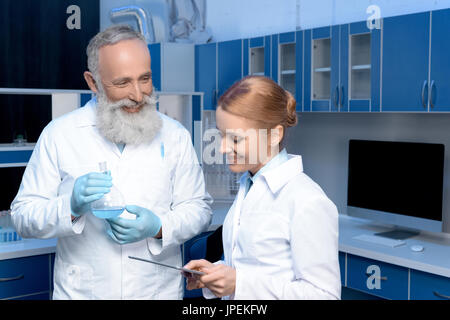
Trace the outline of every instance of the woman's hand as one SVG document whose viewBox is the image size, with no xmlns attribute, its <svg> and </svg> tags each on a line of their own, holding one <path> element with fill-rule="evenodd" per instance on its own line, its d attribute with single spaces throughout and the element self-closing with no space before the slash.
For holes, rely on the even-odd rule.
<svg viewBox="0 0 450 320">
<path fill-rule="evenodd" d="M 196 276 L 188 279 L 187 289 L 189 290 L 207 287 L 216 297 L 221 297 L 233 294 L 235 290 L 236 276 L 236 270 L 233 268 L 220 263 L 216 265 L 204 260 L 191 260 L 185 267 L 185 268 L 202 271 L 207 274 L 200 276 Z"/>
<path fill-rule="evenodd" d="M 204 272 L 205 269 L 214 266 L 214 264 L 206 260 L 202 259 L 200 260 L 192 260 L 187 264 L 183 267 L 187 269 L 194 270 Z M 205 286 L 199 279 L 201 276 L 195 274 L 187 273 L 183 273 L 184 275 L 187 279 L 187 284 L 186 288 L 189 290 L 204 288 Z"/>
</svg>

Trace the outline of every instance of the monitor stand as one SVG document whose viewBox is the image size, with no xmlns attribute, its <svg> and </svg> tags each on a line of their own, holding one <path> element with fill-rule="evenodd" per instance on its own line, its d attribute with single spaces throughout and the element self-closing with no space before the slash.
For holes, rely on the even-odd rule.
<svg viewBox="0 0 450 320">
<path fill-rule="evenodd" d="M 395 230 L 377 233 L 375 235 L 384 237 L 398 240 L 402 240 L 413 237 L 420 234 L 420 232 L 419 231 L 400 229 L 393 229 Z"/>
</svg>

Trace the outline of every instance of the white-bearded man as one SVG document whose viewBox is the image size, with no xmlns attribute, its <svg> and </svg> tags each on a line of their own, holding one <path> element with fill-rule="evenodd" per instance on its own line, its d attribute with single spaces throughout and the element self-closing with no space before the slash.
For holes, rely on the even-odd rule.
<svg viewBox="0 0 450 320">
<path fill-rule="evenodd" d="M 87 83 L 96 96 L 83 107 L 52 121 L 42 132 L 25 171 L 19 191 L 11 206 L 12 221 L 17 231 L 25 238 L 58 238 L 54 271 L 54 299 L 181 299 L 183 295 L 183 282 L 181 273 L 155 265 L 129 259 L 128 256 L 135 256 L 173 265 L 182 265 L 180 244 L 207 229 L 211 219 L 211 198 L 206 191 L 203 176 L 188 131 L 174 120 L 157 112 L 156 101 L 151 75 L 151 60 L 148 48 L 142 35 L 127 26 L 113 26 L 96 35 L 90 42 L 87 49 L 89 71 L 83 73 Z M 90 211 L 90 204 L 111 190 L 113 184 L 124 196 L 127 208 L 120 217 L 105 220 L 96 217 Z M 99 166 L 100 162 L 107 162 L 109 174 L 100 173 Z"/>
</svg>

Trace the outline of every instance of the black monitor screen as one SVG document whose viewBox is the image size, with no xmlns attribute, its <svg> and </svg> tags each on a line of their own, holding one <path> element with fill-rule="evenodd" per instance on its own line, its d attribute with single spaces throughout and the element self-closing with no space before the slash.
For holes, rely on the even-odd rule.
<svg viewBox="0 0 450 320">
<path fill-rule="evenodd" d="M 24 171 L 26 167 L 0 167 L 0 182 L 1 180 L 0 189 L 0 210 L 9 210 L 11 202 L 13 201 L 18 192 Z"/>
<path fill-rule="evenodd" d="M 444 160 L 444 144 L 376 141 L 350 140 L 349 145 L 348 180 L 348 192 L 347 205 L 356 207 L 441 221 L 442 215 L 443 182 Z"/>
</svg>

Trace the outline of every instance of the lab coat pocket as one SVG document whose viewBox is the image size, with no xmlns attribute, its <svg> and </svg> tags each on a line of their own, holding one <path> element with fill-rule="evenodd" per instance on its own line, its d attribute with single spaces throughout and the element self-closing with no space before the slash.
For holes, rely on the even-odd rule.
<svg viewBox="0 0 450 320">
<path fill-rule="evenodd" d="M 62 263 L 58 258 L 55 262 L 55 291 L 60 291 L 57 289 L 62 289 L 61 291 L 66 293 L 70 299 L 88 299 L 92 298 L 93 284 L 93 270 L 90 266 L 75 265 L 63 262 Z"/>
</svg>

